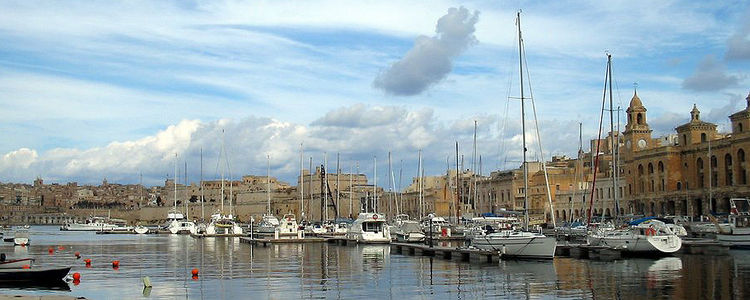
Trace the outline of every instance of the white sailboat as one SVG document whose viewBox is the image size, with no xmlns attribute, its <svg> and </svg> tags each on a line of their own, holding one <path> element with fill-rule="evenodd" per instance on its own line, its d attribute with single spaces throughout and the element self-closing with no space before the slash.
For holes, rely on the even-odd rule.
<svg viewBox="0 0 750 300">
<path fill-rule="evenodd" d="M 669 225 L 653 218 L 649 217 L 630 222 L 627 227 L 619 229 L 606 229 L 602 228 L 588 233 L 587 241 L 590 245 L 601 246 L 606 246 L 616 249 L 621 249 L 623 252 L 641 254 L 646 253 L 669 254 L 677 252 L 682 247 L 682 239 L 672 229 L 678 229 L 678 227 Z M 610 106 L 612 96 L 611 55 L 608 54 L 607 73 L 607 78 L 609 82 Z M 615 198 L 615 213 L 618 214 L 617 198 Z M 613 171 L 613 183 L 616 189 L 615 173 Z M 589 221 L 591 212 L 589 210 Z M 593 206 L 593 197 L 591 203 Z"/>
<path fill-rule="evenodd" d="M 527 146 L 526 146 L 525 123 L 523 73 L 523 41 L 521 33 L 520 12 L 518 12 L 517 16 L 519 51 L 520 89 L 522 132 L 523 166 L 524 188 L 524 204 L 525 230 L 512 229 L 508 230 L 503 230 L 475 237 L 471 239 L 471 244 L 475 247 L 483 250 L 498 251 L 505 257 L 529 258 L 538 259 L 553 259 L 556 247 L 556 239 L 553 237 L 548 237 L 540 233 L 528 231 L 529 218 L 528 213 L 528 169 L 526 157 Z"/>
<path fill-rule="evenodd" d="M 270 194 L 271 190 L 270 179 L 270 154 L 267 157 L 267 212 L 262 217 L 260 222 L 256 228 L 258 233 L 274 233 L 280 224 L 279 220 L 271 213 L 271 205 Z"/>
<path fill-rule="evenodd" d="M 219 162 L 223 156 L 225 163 L 222 167 L 221 172 L 221 206 L 219 210 L 213 214 L 212 214 L 208 225 L 206 225 L 205 232 L 208 235 L 214 235 L 218 234 L 227 235 L 239 235 L 243 234 L 243 229 L 235 220 L 233 213 L 233 187 L 231 171 L 229 165 L 229 161 L 225 146 L 223 131 L 222 129 L 222 141 L 221 152 L 219 156 Z M 227 215 L 224 214 L 224 193 L 225 189 L 224 180 L 224 173 L 225 169 L 229 170 L 229 176 L 230 188 L 229 199 L 230 213 Z"/>
<path fill-rule="evenodd" d="M 175 234 L 196 234 L 197 230 L 195 223 L 191 221 L 177 209 L 177 154 L 175 154 L 175 170 L 173 183 L 174 185 L 174 208 L 168 212 L 168 224 L 167 229 L 170 233 Z M 187 213 L 187 199 L 185 199 L 185 210 Z"/>
</svg>

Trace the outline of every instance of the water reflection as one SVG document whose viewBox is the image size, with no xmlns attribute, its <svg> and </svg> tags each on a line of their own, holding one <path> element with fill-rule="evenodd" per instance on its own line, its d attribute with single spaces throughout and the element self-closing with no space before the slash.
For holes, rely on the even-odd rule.
<svg viewBox="0 0 750 300">
<path fill-rule="evenodd" d="M 322 243 L 300 244 L 277 244 L 266 247 L 245 245 L 235 238 L 211 238 L 195 239 L 188 236 L 154 235 L 97 235 L 89 233 L 60 232 L 53 229 L 33 228 L 37 233 L 32 237 L 35 243 L 27 248 L 13 247 L 8 244 L 0 245 L 0 251 L 18 256 L 36 256 L 38 266 L 73 266 L 73 271 L 82 273 L 81 285 L 69 287 L 71 292 L 0 288 L 0 293 L 25 294 L 60 294 L 98 298 L 182 298 L 205 299 L 270 298 L 319 298 L 352 299 L 414 298 L 419 299 L 444 298 L 464 299 L 487 298 L 533 298 L 610 299 L 665 298 L 745 299 L 750 297 L 750 251 L 732 251 L 726 256 L 683 255 L 658 259 L 628 259 L 606 262 L 561 258 L 550 261 L 505 261 L 495 264 L 479 264 L 428 257 L 392 254 L 388 245 L 368 245 L 344 246 Z M 93 261 L 91 269 L 86 267 L 72 255 L 76 250 Z M 151 291 L 142 290 L 141 276 L 149 276 L 153 284 Z M 64 245 L 66 249 L 49 256 L 47 248 Z M 115 258 L 121 261 L 120 270 L 113 270 L 110 264 Z M 197 281 L 191 278 L 190 271 L 194 268 L 201 270 Z"/>
</svg>

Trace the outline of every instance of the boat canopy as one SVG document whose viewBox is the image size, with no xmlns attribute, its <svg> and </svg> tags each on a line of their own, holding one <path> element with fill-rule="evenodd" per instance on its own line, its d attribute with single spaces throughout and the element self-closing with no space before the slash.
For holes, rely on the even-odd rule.
<svg viewBox="0 0 750 300">
<path fill-rule="evenodd" d="M 635 225 L 637 225 L 646 221 L 653 220 L 651 219 L 656 219 L 656 217 L 650 216 L 651 217 L 646 217 L 634 220 L 629 222 L 628 224 L 632 226 Z"/>
</svg>

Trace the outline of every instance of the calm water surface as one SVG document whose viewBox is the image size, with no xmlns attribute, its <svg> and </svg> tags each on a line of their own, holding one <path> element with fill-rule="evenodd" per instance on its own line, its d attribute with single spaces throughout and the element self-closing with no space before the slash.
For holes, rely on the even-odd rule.
<svg viewBox="0 0 750 300">
<path fill-rule="evenodd" d="M 683 255 L 658 259 L 627 259 L 610 262 L 601 262 L 557 257 L 554 261 L 504 261 L 497 264 L 477 264 L 425 257 L 391 254 L 389 246 L 344 246 L 322 243 L 300 244 L 281 244 L 267 247 L 246 245 L 235 238 L 215 238 L 195 239 L 188 236 L 158 235 L 99 235 L 89 232 L 61 232 L 55 227 L 31 227 L 31 247 L 14 247 L 9 243 L 0 243 L 0 250 L 12 257 L 29 256 L 37 258 L 35 266 L 74 266 L 70 273 L 79 272 L 83 276 L 79 285 L 69 284 L 70 290 L 53 290 L 0 288 L 0 294 L 81 296 L 93 299 L 186 298 L 190 299 L 325 298 L 358 299 L 433 299 L 519 298 L 616 299 L 672 298 L 687 299 L 750 299 L 750 251 L 732 251 L 726 256 Z M 141 276 L 150 276 L 153 287 L 144 291 Z M 194 268 L 200 269 L 199 279 L 192 279 L 189 272 Z M 93 259 L 91 268 L 84 267 L 83 258 Z M 113 270 L 111 260 L 120 260 L 120 269 Z M 84 257 L 77 261 L 73 254 L 77 250 Z M 49 247 L 55 247 L 55 254 L 48 254 Z"/>
</svg>

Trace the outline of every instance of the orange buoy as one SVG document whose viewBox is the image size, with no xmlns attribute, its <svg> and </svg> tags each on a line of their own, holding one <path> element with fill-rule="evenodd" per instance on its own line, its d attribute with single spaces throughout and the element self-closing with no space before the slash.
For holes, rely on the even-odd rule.
<svg viewBox="0 0 750 300">
<path fill-rule="evenodd" d="M 78 280 L 78 282 L 81 278 L 81 274 L 79 272 L 75 272 L 73 275 L 73 279 L 76 280 Z"/>
<path fill-rule="evenodd" d="M 198 276 L 199 272 L 200 271 L 196 268 L 194 268 L 193 270 L 192 268 L 191 274 L 194 276 Z"/>
<path fill-rule="evenodd" d="M 74 254 L 77 259 L 80 259 L 81 257 L 80 252 L 76 251 Z"/>
<path fill-rule="evenodd" d="M 27 265 L 23 265 L 22 268 L 23 269 L 29 269 L 32 267 L 30 265 L 26 264 Z"/>
<path fill-rule="evenodd" d="M 88 258 L 84 260 L 86 267 L 89 268 L 91 267 L 91 259 L 88 259 Z"/>
<path fill-rule="evenodd" d="M 53 254 L 54 252 L 54 248 L 52 247 L 51 246 L 48 250 L 49 254 Z"/>
<path fill-rule="evenodd" d="M 114 268 L 118 268 L 120 263 L 120 261 L 119 260 L 116 260 L 112 261 L 112 267 Z"/>
</svg>

